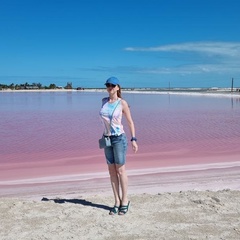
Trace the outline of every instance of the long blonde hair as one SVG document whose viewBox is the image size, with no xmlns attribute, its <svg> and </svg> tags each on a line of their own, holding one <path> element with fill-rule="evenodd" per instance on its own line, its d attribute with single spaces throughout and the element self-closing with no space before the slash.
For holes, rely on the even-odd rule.
<svg viewBox="0 0 240 240">
<path fill-rule="evenodd" d="M 122 86 L 118 85 L 119 89 L 117 92 L 117 94 L 118 98 L 122 98 L 121 91 L 121 87 Z"/>
<path fill-rule="evenodd" d="M 119 89 L 117 92 L 117 96 L 118 98 L 122 98 L 121 92 L 121 88 L 120 85 L 118 85 Z M 130 105 L 127 106 L 130 108 Z"/>
</svg>

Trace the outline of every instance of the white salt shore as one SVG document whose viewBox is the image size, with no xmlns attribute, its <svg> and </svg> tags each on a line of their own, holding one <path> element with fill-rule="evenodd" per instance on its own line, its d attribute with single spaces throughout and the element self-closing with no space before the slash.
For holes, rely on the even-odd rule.
<svg viewBox="0 0 240 240">
<path fill-rule="evenodd" d="M 202 96 L 224 97 L 228 97 L 239 98 L 240 96 L 240 91 L 235 88 L 234 87 L 233 91 L 229 88 L 224 88 L 212 89 L 206 90 L 198 88 L 174 89 L 155 89 L 141 88 L 139 89 L 122 89 L 123 94 L 124 93 L 146 94 L 160 94 L 181 95 Z M 106 89 L 102 88 L 94 88 L 90 89 L 85 89 L 80 90 L 72 89 L 48 89 L 24 90 L 26 89 L 20 90 L 13 90 L 9 89 L 0 91 L 0 93 L 6 93 L 13 92 L 11 93 L 32 92 L 30 93 L 37 92 L 102 92 L 106 93 Z"/>
<path fill-rule="evenodd" d="M 43 197 L 42 201 L 26 200 L 14 198 L 0 198 L 0 210 L 1 214 L 0 235 L 0 240 L 41 240 L 45 239 L 58 240 L 65 240 L 69 239 L 82 240 L 89 239 L 93 240 L 110 239 L 114 240 L 123 239 L 135 240 L 164 239 L 168 240 L 179 239 L 212 239 L 216 240 L 220 239 L 235 240 L 240 238 L 240 191 L 228 190 L 220 191 L 187 191 L 175 193 L 153 194 L 130 194 L 130 207 L 128 212 L 125 216 L 109 215 L 109 208 L 113 203 L 112 199 L 108 196 L 100 195 L 84 196 L 86 195 L 78 195 L 74 198 L 69 196 L 63 197 L 58 195 L 52 198 Z"/>
</svg>

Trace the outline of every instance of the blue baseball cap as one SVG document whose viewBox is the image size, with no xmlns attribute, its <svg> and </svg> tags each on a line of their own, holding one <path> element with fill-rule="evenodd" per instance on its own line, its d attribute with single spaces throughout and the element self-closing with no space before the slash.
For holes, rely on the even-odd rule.
<svg viewBox="0 0 240 240">
<path fill-rule="evenodd" d="M 107 79 L 105 85 L 107 84 L 120 85 L 120 83 L 118 79 L 119 78 L 113 77 L 111 77 Z"/>
</svg>

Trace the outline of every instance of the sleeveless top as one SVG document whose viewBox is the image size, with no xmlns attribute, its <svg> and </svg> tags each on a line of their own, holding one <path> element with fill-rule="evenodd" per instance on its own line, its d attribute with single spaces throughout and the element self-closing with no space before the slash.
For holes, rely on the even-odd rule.
<svg viewBox="0 0 240 240">
<path fill-rule="evenodd" d="M 102 101 L 102 107 L 100 111 L 100 116 L 104 129 L 103 135 L 108 136 L 118 136 L 124 133 L 123 126 L 121 122 L 122 120 L 122 103 L 120 98 L 117 98 L 119 99 L 112 103 L 110 103 L 108 102 L 109 98 L 104 98 Z"/>
</svg>

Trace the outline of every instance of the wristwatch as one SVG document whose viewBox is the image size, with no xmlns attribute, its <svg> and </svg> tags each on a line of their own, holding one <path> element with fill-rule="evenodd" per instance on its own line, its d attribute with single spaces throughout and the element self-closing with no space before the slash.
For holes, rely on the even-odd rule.
<svg viewBox="0 0 240 240">
<path fill-rule="evenodd" d="M 136 137 L 132 137 L 131 140 L 132 141 L 137 141 L 137 138 Z"/>
</svg>

